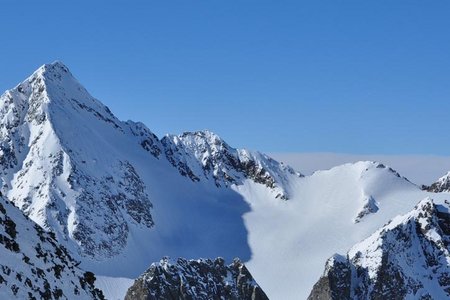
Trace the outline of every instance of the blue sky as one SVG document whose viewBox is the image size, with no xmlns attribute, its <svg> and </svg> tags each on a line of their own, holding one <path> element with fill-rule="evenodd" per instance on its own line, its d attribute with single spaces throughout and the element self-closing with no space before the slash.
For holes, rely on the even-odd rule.
<svg viewBox="0 0 450 300">
<path fill-rule="evenodd" d="M 0 3 L 0 89 L 5 90 L 12 87 L 41 65 L 56 60 L 62 60 L 94 96 L 110 107 L 119 118 L 143 121 L 158 135 L 203 129 L 215 131 L 234 146 L 273 152 L 322 152 L 450 155 L 450 141 L 448 134 L 450 103 L 450 1 L 273 1 L 63 1 L 19 1 L 5 0 Z"/>
</svg>

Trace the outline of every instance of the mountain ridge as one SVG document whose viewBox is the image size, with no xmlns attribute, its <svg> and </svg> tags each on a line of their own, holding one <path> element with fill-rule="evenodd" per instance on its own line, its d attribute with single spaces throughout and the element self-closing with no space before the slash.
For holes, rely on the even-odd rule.
<svg viewBox="0 0 450 300">
<path fill-rule="evenodd" d="M 450 218 L 448 200 L 438 204 L 429 198 L 425 198 L 413 210 L 405 215 L 397 217 L 370 236 L 350 249 L 346 256 L 335 255 L 327 261 L 324 273 L 319 281 L 315 284 L 308 299 L 379 299 L 387 297 L 391 299 L 404 299 L 408 298 L 433 299 L 448 298 L 450 294 L 450 253 L 449 249 L 450 239 Z"/>
<path fill-rule="evenodd" d="M 79 268 L 79 262 L 73 259 L 67 250 L 57 242 L 54 235 L 45 231 L 38 225 L 25 216 L 20 210 L 0 196 L 0 255 L 1 259 L 0 266 L 0 298 L 5 299 L 19 298 L 24 299 L 104 299 L 102 292 L 94 286 L 95 278 L 93 273 L 85 271 Z"/>
<path fill-rule="evenodd" d="M 81 267 L 91 270 L 105 282 L 113 283 L 116 278 L 132 279 L 145 272 L 143 268 L 165 256 L 193 259 L 200 257 L 225 257 L 226 261 L 239 256 L 269 297 L 288 299 L 304 298 L 319 276 L 324 263 L 334 252 L 345 253 L 351 246 L 367 237 L 398 214 L 404 214 L 428 194 L 386 165 L 375 162 L 356 162 L 305 176 L 259 152 L 233 148 L 218 136 L 208 131 L 189 132 L 158 138 L 144 123 L 118 120 L 108 108 L 88 93 L 63 64 L 58 62 L 44 66 L 23 82 L 0 97 L 0 175 L 2 192 L 29 217 L 48 231 L 55 233 L 55 237 L 81 263 Z M 432 194 L 439 199 L 447 197 L 446 193 Z"/>
</svg>

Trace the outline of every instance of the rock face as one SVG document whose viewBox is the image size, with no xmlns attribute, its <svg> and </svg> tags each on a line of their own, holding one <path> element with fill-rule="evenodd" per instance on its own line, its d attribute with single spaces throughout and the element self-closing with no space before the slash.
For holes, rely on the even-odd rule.
<svg viewBox="0 0 450 300">
<path fill-rule="evenodd" d="M 162 140 L 166 156 L 172 165 L 178 169 L 181 175 L 189 177 L 194 182 L 203 179 L 210 179 L 219 187 L 223 186 L 226 187 L 232 184 L 242 184 L 245 179 L 249 179 L 266 186 L 272 190 L 276 197 L 287 200 L 289 196 L 285 188 L 288 175 L 303 176 L 296 172 L 290 167 L 278 162 L 263 154 L 242 149 L 242 150 L 232 148 L 216 134 L 208 131 L 201 131 L 199 132 L 187 132 L 177 136 L 173 135 L 167 135 Z"/>
<path fill-rule="evenodd" d="M 450 192 L 450 173 L 449 171 L 446 175 L 438 179 L 436 182 L 429 186 L 424 186 L 423 189 L 428 191 L 431 192 L 437 193 L 442 192 Z"/>
<path fill-rule="evenodd" d="M 368 196 L 364 197 L 363 205 L 361 209 L 358 213 L 354 221 L 356 223 L 360 222 L 362 218 L 363 218 L 368 215 L 374 213 L 376 213 L 379 209 L 375 200 L 372 196 Z"/>
<path fill-rule="evenodd" d="M 231 264 L 226 266 L 223 259 L 219 258 L 213 260 L 188 260 L 180 258 L 174 263 L 167 258 L 163 258 L 159 263 L 153 265 L 141 276 L 137 279 L 132 287 L 130 287 L 125 298 L 126 300 L 143 299 L 237 299 L 250 299 L 255 300 L 268 298 L 254 280 L 245 266 L 237 259 Z"/>
<path fill-rule="evenodd" d="M 66 249 L 58 244 L 53 234 L 46 233 L 43 229 L 28 218 L 18 209 L 0 196 L 0 299 L 103 299 L 103 294 L 94 286 L 95 276 L 78 268 L 78 264 L 68 253 Z"/>
<path fill-rule="evenodd" d="M 308 299 L 444 299 L 450 297 L 450 214 L 448 205 L 438 205 L 428 198 L 419 203 L 414 210 L 403 216 L 395 218 L 367 239 L 353 247 L 346 256 L 336 255 L 329 259 L 326 265 L 324 274 L 314 286 Z"/>
</svg>

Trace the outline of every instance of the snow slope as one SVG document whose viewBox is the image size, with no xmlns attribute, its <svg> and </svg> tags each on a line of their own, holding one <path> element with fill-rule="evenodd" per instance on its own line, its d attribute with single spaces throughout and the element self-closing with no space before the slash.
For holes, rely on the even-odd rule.
<svg viewBox="0 0 450 300">
<path fill-rule="evenodd" d="M 246 264 L 253 276 L 270 298 L 293 299 L 306 298 L 315 281 L 320 277 L 324 262 L 335 252 L 344 253 L 354 244 L 368 236 L 396 215 L 405 213 L 428 194 L 389 168 L 375 162 L 362 162 L 344 165 L 304 177 L 299 173 L 261 153 L 233 148 L 213 133 L 206 131 L 166 136 L 160 140 L 142 123 L 119 121 L 109 109 L 89 94 L 62 63 L 57 62 L 42 67 L 26 80 L 0 97 L 0 175 L 2 192 L 29 217 L 47 230 L 54 232 L 59 242 L 66 246 L 83 268 L 95 271 L 110 294 L 124 293 L 125 284 L 117 285 L 117 290 L 112 289 L 115 279 L 124 282 L 137 277 L 152 263 L 165 256 L 195 259 L 202 257 L 223 257 L 228 261 L 239 256 Z M 434 198 L 447 197 L 447 193 L 435 194 Z"/>
<path fill-rule="evenodd" d="M 133 284 L 135 280 L 133 279 L 117 277 L 100 276 L 96 276 L 97 278 L 95 283 L 96 287 L 102 290 L 103 294 L 107 300 L 122 300 L 125 298 L 127 291 Z"/>
<path fill-rule="evenodd" d="M 246 226 L 249 232 L 249 244 L 253 255 L 247 265 L 257 282 L 263 287 L 269 298 L 284 299 L 306 299 L 312 287 L 322 274 L 323 266 L 327 259 L 335 253 L 345 253 L 355 244 L 367 237 L 391 219 L 410 210 L 422 199 L 430 194 L 422 190 L 382 164 L 371 162 L 358 162 L 358 163 L 339 166 L 327 171 L 321 171 L 292 182 L 292 198 L 288 201 L 282 202 L 270 199 L 264 190 L 255 188 L 252 184 L 236 187 L 250 205 L 251 211 L 244 216 Z M 372 199 L 377 208 L 376 212 L 366 214 L 356 222 L 356 217 L 364 210 L 368 199 Z M 450 194 L 432 194 L 435 199 L 445 199 Z"/>
</svg>

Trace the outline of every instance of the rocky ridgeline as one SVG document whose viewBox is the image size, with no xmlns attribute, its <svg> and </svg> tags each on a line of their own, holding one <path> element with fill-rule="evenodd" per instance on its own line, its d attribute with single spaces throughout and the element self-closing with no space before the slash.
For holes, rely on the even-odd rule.
<svg viewBox="0 0 450 300">
<path fill-rule="evenodd" d="M 450 295 L 450 217 L 448 205 L 438 205 L 428 198 L 419 203 L 414 210 L 403 216 L 395 218 L 367 239 L 353 247 L 346 256 L 336 255 L 329 259 L 326 265 L 324 274 L 314 286 L 308 299 L 432 299 L 448 299 Z"/>
<path fill-rule="evenodd" d="M 423 186 L 423 189 L 428 191 L 431 192 L 437 193 L 444 192 L 450 192 L 450 172 L 444 176 L 440 178 L 435 182 L 429 186 Z"/>
<path fill-rule="evenodd" d="M 209 131 L 199 131 L 197 132 L 187 132 L 180 135 L 167 135 L 161 141 L 167 158 L 172 165 L 178 169 L 181 175 L 189 177 L 194 182 L 205 180 L 212 180 L 217 187 L 227 187 L 233 184 L 240 185 L 244 180 L 249 179 L 266 186 L 274 193 L 275 198 L 280 198 L 286 200 L 289 198 L 289 193 L 285 188 L 289 176 L 303 176 L 296 172 L 290 167 L 278 162 L 263 154 L 258 152 L 253 152 L 243 149 L 236 149 L 231 147 L 217 135 Z"/>
<path fill-rule="evenodd" d="M 188 260 L 180 258 L 174 262 L 165 257 L 158 263 L 153 264 L 143 275 L 139 277 L 129 289 L 125 298 L 126 300 L 143 299 L 141 300 L 160 299 L 229 299 L 256 300 L 269 299 L 255 281 L 245 266 L 237 259 L 231 264 L 227 266 L 222 258 L 218 258 L 213 261 L 208 259 L 192 260 Z"/>
</svg>

